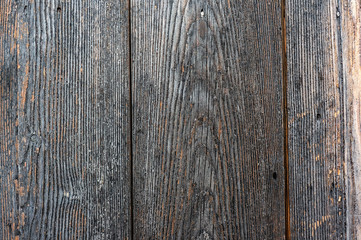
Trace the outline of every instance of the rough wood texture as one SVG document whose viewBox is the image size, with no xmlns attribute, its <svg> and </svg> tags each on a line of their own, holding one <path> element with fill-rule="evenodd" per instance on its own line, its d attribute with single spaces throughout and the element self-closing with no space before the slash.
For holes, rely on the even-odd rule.
<svg viewBox="0 0 361 240">
<path fill-rule="evenodd" d="M 285 231 L 284 212 L 284 189 L 282 103 L 282 64 L 281 7 L 279 1 L 260 2 L 254 1 L 218 1 L 208 0 L 150 1 L 132 0 L 131 8 L 132 36 L 132 75 L 134 126 L 134 220 L 135 239 L 262 239 L 283 239 Z"/>
<path fill-rule="evenodd" d="M 1 100 L 0 104 L 1 174 L 0 196 L 1 200 L 1 239 L 99 239 L 130 238 L 129 200 L 130 192 L 129 159 L 127 147 L 129 126 L 128 107 L 129 98 L 128 45 L 128 9 L 126 1 L 39 1 L 12 1 L 1 1 L 0 14 L 0 36 Z"/>
<path fill-rule="evenodd" d="M 346 190 L 347 210 L 347 235 L 348 239 L 361 239 L 361 127 L 361 39 L 361 1 L 341 0 L 341 18 L 343 65 L 343 74 L 345 83 L 344 85 L 346 90 L 345 95 L 346 103 L 345 107 L 346 117 L 345 147 L 346 155 L 346 166 L 347 186 Z"/>
<path fill-rule="evenodd" d="M 346 238 L 345 161 L 345 124 L 344 95 L 345 91 L 343 75 L 341 37 L 340 27 L 341 23 L 341 9 L 336 0 L 307 1 L 299 0 L 287 0 L 286 5 L 288 72 L 289 146 L 290 196 L 290 222 L 292 239 L 342 239 Z"/>
<path fill-rule="evenodd" d="M 0 231 L 0 239 L 11 239 L 14 235 L 15 227 L 20 219 L 15 216 L 16 212 L 16 207 L 15 200 L 16 192 L 14 184 L 13 175 L 14 164 L 16 160 L 16 141 L 14 137 L 16 132 L 16 112 L 12 110 L 16 107 L 17 84 L 16 39 L 16 32 L 15 25 L 16 13 L 13 1 L 10 0 L 6 1 L 0 1 L 0 214 L 1 218 Z"/>
<path fill-rule="evenodd" d="M 285 239 L 290 231 L 291 239 L 361 239 L 361 2 L 357 0 L 325 0 L 315 1 L 293 0 L 260 1 L 254 0 L 116 0 L 0 0 L 0 239 Z M 289 155 L 289 210 L 287 203 L 284 162 Z M 283 93 L 287 93 L 288 117 L 283 111 Z M 288 51 L 282 53 L 283 40 Z M 290 214 L 289 231 L 287 214 L 288 209 Z M 285 6 L 285 22 L 281 18 Z M 287 24 L 282 33 L 282 22 Z"/>
</svg>

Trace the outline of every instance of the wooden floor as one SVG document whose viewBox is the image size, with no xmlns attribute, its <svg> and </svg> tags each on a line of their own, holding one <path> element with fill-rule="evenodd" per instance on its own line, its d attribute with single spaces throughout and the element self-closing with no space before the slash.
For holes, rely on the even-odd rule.
<svg viewBox="0 0 361 240">
<path fill-rule="evenodd" d="M 361 239 L 361 2 L 357 0 L 324 0 L 314 1 L 292 0 L 67 0 L 0 0 L 0 239 L 311 239 Z"/>
</svg>

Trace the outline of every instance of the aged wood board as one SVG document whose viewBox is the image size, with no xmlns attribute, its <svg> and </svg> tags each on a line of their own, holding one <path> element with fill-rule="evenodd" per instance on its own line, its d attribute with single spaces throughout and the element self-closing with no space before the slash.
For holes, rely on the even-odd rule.
<svg viewBox="0 0 361 240">
<path fill-rule="evenodd" d="M 119 0 L 2 0 L 0 4 L 0 239 L 361 239 L 361 132 L 360 128 L 361 54 L 361 2 L 357 0 L 329 0 L 311 1 L 289 0 L 264 1 L 248 0 Z"/>
<path fill-rule="evenodd" d="M 134 206 L 134 239 L 152 238 L 157 239 L 257 239 L 267 236 L 271 239 L 283 239 L 285 234 L 283 121 L 282 90 L 282 41 L 280 1 L 258 3 L 254 1 L 201 1 L 197 0 L 165 1 L 136 1 L 131 4 L 132 41 L 133 136 Z"/>
<path fill-rule="evenodd" d="M 292 239 L 361 239 L 359 227 L 360 179 L 360 147 L 359 108 L 360 58 L 360 29 L 360 1 L 311 1 L 287 0 L 286 5 L 287 41 L 287 63 L 288 69 L 287 80 L 288 110 L 289 172 L 290 230 Z"/>
<path fill-rule="evenodd" d="M 7 0 L 0 3 L 0 69 L 1 73 L 0 92 L 0 139 L 1 159 L 0 163 L 1 183 L 0 187 L 1 211 L 0 239 L 127 239 L 131 238 L 130 195 L 129 126 L 129 91 L 128 4 L 124 1 L 19 1 Z"/>
</svg>

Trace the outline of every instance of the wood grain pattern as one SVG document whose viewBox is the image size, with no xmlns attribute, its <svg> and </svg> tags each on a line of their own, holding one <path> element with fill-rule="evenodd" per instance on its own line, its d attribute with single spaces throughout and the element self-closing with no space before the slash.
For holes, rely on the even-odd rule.
<svg viewBox="0 0 361 240">
<path fill-rule="evenodd" d="M 129 118 L 128 114 L 129 92 L 128 9 L 126 1 L 55 1 L 1 1 L 1 37 L 0 41 L 1 57 L 1 162 L 1 215 L 2 229 L 0 239 L 130 239 L 130 212 L 129 199 L 130 195 L 129 154 L 127 141 L 129 141 Z"/>
<path fill-rule="evenodd" d="M 16 133 L 16 111 L 14 110 L 16 105 L 17 86 L 16 37 L 16 28 L 15 30 L 16 14 L 14 4 L 12 0 L 0 1 L 0 214 L 1 218 L 0 231 L 0 239 L 13 239 L 15 232 L 17 222 L 19 218 L 16 215 L 16 206 L 15 202 L 16 190 L 13 182 L 14 172 L 14 163 L 16 160 L 16 141 L 14 137 Z"/>
<path fill-rule="evenodd" d="M 291 239 L 361 239 L 361 2 L 357 0 L 327 0 L 313 1 L 291 0 L 264 1 L 248 0 L 120 0 L 1 0 L 0 8 L 0 239 L 287 239 L 287 203 L 284 159 L 289 158 L 289 205 Z M 282 33 L 282 17 L 284 6 L 286 27 Z M 282 54 L 282 43 L 286 44 L 286 55 Z"/>
<path fill-rule="evenodd" d="M 346 229 L 345 152 L 345 115 L 344 104 L 345 84 L 343 76 L 341 37 L 341 7 L 336 0 L 311 1 L 287 0 L 286 4 L 288 73 L 289 145 L 290 197 L 290 222 L 292 239 L 346 239 Z"/>
<path fill-rule="evenodd" d="M 282 60 L 281 7 L 279 1 L 219 1 L 207 0 L 149 1 L 131 0 L 132 42 L 132 75 L 134 126 L 133 130 L 134 138 L 134 223 L 135 239 L 283 239 L 285 231 L 284 206 L 284 189 L 282 103 Z"/>
<path fill-rule="evenodd" d="M 345 154 L 346 158 L 345 162 L 346 166 L 345 175 L 347 178 L 346 192 L 347 210 L 347 235 L 348 239 L 361 239 L 361 171 L 361 131 L 360 127 L 361 111 L 361 1 L 342 0 L 340 6 L 340 10 L 342 37 L 343 72 L 345 93 L 345 117 L 346 121 L 345 126 Z"/>
</svg>

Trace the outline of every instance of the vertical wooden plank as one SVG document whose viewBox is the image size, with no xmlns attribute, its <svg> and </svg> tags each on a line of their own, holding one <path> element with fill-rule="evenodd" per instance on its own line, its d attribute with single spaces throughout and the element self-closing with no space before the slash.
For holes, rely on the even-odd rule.
<svg viewBox="0 0 361 240">
<path fill-rule="evenodd" d="M 14 165 L 17 156 L 15 135 L 17 126 L 16 107 L 17 84 L 16 39 L 16 31 L 15 27 L 16 23 L 16 8 L 12 0 L 0 1 L 0 214 L 1 218 L 0 229 L 0 239 L 14 239 L 15 233 L 16 220 L 20 219 L 15 216 L 16 206 L 15 202 L 16 190 L 14 183 Z"/>
<path fill-rule="evenodd" d="M 229 1 L 177 0 L 149 1 L 131 0 L 132 38 L 132 75 L 134 127 L 134 210 L 134 221 L 135 239 L 262 239 L 283 239 L 285 231 L 284 202 L 283 132 L 282 117 L 282 55 L 281 6 L 279 1 Z"/>
<path fill-rule="evenodd" d="M 340 6 L 338 1 L 334 0 L 309 1 L 293 0 L 286 0 L 288 75 L 289 145 L 290 197 L 290 215 L 291 237 L 295 239 L 342 239 L 346 238 L 345 163 L 345 134 L 344 85 L 342 61 Z"/>
<path fill-rule="evenodd" d="M 347 235 L 348 239 L 361 239 L 361 171 L 361 131 L 360 127 L 361 111 L 361 5 L 360 1 L 342 0 L 340 10 L 342 37 L 343 74 L 345 85 L 345 117 L 346 121 L 345 144 L 346 167 L 347 187 L 346 191 L 347 203 Z"/>
<path fill-rule="evenodd" d="M 11 13 L 15 11 L 15 23 L 11 22 L 13 30 L 6 25 L 6 16 L 0 26 L 6 29 L 5 37 L 1 38 L 1 48 L 8 58 L 2 58 L 1 102 L 1 113 L 7 113 L 1 116 L 1 137 L 6 143 L 1 147 L 2 177 L 1 194 L 5 196 L 2 207 L 2 224 L 12 224 L 1 232 L 3 239 L 130 239 L 130 226 L 129 199 L 130 195 L 129 156 L 127 141 L 129 141 L 129 114 L 128 109 L 129 97 L 128 5 L 126 1 L 97 1 L 93 0 L 79 1 L 57 1 L 24 0 L 11 2 L 3 11 Z M 14 36 L 15 44 L 10 44 L 8 39 Z M 16 53 L 14 57 L 9 57 L 12 51 Z M 6 190 L 11 186 L 12 191 Z"/>
</svg>

